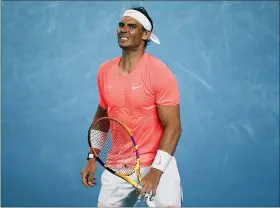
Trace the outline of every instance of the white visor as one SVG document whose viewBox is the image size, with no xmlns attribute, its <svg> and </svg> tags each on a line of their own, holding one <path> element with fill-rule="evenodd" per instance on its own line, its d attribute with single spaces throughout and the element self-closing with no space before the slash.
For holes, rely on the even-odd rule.
<svg viewBox="0 0 280 208">
<path fill-rule="evenodd" d="M 131 17 L 135 19 L 141 23 L 144 28 L 148 31 L 151 31 L 152 27 L 151 23 L 150 22 L 146 16 L 140 12 L 136 10 L 133 10 L 129 9 L 131 10 L 126 10 L 123 15 L 122 17 L 127 16 Z M 160 44 L 160 42 L 156 35 L 155 35 L 152 33 L 150 37 L 150 38 L 154 43 L 159 44 Z"/>
</svg>

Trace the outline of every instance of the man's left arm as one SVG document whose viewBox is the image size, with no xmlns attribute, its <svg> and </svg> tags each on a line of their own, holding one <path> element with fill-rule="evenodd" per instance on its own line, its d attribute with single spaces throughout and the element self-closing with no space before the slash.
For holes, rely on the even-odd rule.
<svg viewBox="0 0 280 208">
<path fill-rule="evenodd" d="M 159 74 L 162 76 L 155 79 L 155 89 L 156 101 L 158 113 L 159 118 L 164 130 L 156 155 L 150 170 L 143 178 L 141 183 L 142 189 L 140 192 L 140 195 L 145 193 L 150 194 L 151 190 L 153 197 L 156 193 L 156 190 L 162 174 L 163 174 L 169 163 L 172 159 L 177 147 L 181 133 L 180 104 L 179 88 L 175 77 L 170 70 L 163 69 Z"/>
<path fill-rule="evenodd" d="M 145 194 L 150 194 L 152 190 L 152 196 L 155 196 L 157 187 L 159 183 L 161 176 L 167 167 L 173 156 L 175 152 L 181 133 L 180 108 L 179 104 L 175 106 L 168 106 L 158 105 L 158 113 L 162 124 L 164 129 L 164 132 L 155 158 L 151 168 L 149 172 L 143 179 L 141 185 L 144 188 L 140 191 L 140 195 Z"/>
<path fill-rule="evenodd" d="M 172 156 L 174 155 L 179 139 L 180 138 L 182 129 L 181 128 L 180 109 L 180 105 L 178 104 L 174 106 L 170 106 L 158 105 L 158 114 L 164 129 L 163 137 L 162 138 L 159 146 L 159 150 L 161 150 L 167 153 Z"/>
</svg>

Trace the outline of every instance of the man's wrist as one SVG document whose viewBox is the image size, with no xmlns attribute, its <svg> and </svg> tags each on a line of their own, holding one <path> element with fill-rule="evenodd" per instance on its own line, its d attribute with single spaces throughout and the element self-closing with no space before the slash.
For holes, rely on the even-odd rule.
<svg viewBox="0 0 280 208">
<path fill-rule="evenodd" d="M 152 167 L 150 170 L 152 172 L 160 177 L 162 177 L 160 176 L 164 173 L 160 170 Z"/>
<path fill-rule="evenodd" d="M 158 149 L 160 150 L 158 150 L 152 165 L 151 166 L 151 167 L 159 170 L 163 172 L 164 173 L 166 169 L 173 157 L 173 156 L 168 153 L 165 151 Z"/>
<path fill-rule="evenodd" d="M 87 158 L 87 160 L 95 159 L 94 154 L 90 152 L 89 151 Z"/>
</svg>

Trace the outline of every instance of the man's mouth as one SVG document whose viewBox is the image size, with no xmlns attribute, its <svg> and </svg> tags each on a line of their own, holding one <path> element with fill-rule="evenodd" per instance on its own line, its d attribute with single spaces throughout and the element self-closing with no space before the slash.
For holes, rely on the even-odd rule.
<svg viewBox="0 0 280 208">
<path fill-rule="evenodd" d="M 120 39 L 120 40 L 127 41 L 128 39 L 128 37 L 126 36 L 122 36 L 121 34 Z"/>
<path fill-rule="evenodd" d="M 128 40 L 128 38 L 126 37 L 121 37 L 121 40 Z"/>
</svg>

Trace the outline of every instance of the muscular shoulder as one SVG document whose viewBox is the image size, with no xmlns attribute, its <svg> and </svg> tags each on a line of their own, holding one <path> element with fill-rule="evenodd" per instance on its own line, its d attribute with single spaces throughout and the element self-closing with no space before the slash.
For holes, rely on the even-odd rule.
<svg viewBox="0 0 280 208">
<path fill-rule="evenodd" d="M 154 77 L 163 78 L 167 76 L 173 76 L 173 73 L 167 65 L 162 61 L 160 59 L 149 54 L 147 54 L 147 70 L 149 70 L 149 73 Z"/>
</svg>

